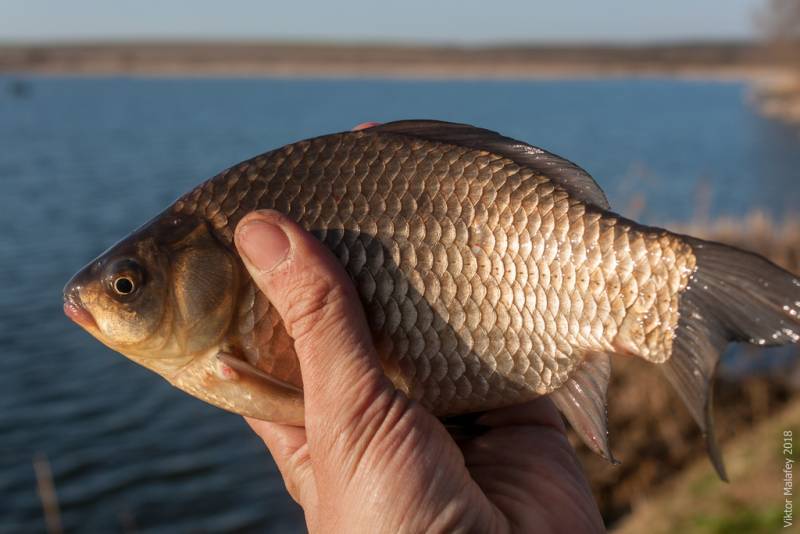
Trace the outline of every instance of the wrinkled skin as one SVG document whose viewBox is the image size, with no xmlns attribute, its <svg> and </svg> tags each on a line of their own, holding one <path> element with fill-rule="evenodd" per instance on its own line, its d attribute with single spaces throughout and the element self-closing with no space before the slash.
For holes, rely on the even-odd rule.
<svg viewBox="0 0 800 534">
<path fill-rule="evenodd" d="M 384 377 L 355 288 L 333 256 L 315 238 L 275 211 L 248 215 L 238 228 L 236 243 L 254 280 L 278 310 L 293 338 L 304 384 L 305 428 L 248 420 L 270 449 L 292 497 L 303 507 L 310 532 L 600 532 L 603 528 L 599 513 L 556 410 L 548 399 L 539 399 L 525 405 L 488 412 L 479 421 L 491 429 L 483 435 L 456 443 L 437 419 L 397 389 Z"/>
</svg>

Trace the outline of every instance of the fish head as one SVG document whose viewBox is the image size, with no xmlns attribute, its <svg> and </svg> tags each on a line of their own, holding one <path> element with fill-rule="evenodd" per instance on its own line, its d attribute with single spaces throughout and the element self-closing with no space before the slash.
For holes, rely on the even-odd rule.
<svg viewBox="0 0 800 534">
<path fill-rule="evenodd" d="M 107 346 L 170 380 L 194 359 L 216 349 L 222 343 L 233 320 L 241 267 L 237 256 L 222 240 L 218 239 L 210 225 L 202 218 L 164 212 L 109 249 L 78 272 L 64 287 L 64 310 L 66 315 Z"/>
</svg>

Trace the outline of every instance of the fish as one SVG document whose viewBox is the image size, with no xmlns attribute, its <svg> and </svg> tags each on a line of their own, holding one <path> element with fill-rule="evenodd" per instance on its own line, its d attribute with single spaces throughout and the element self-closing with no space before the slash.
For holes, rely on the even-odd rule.
<svg viewBox="0 0 800 534">
<path fill-rule="evenodd" d="M 705 436 L 708 454 L 721 479 L 728 479 L 713 429 L 712 382 L 721 351 L 732 341 L 775 346 L 800 340 L 800 280 L 758 254 L 637 223 L 611 211 L 607 198 L 590 174 L 574 163 L 535 146 L 471 125 L 428 120 L 405 120 L 298 141 L 246 160 L 203 182 L 80 270 L 64 287 L 64 313 L 104 344 L 163 377 L 177 388 L 225 410 L 263 420 L 303 425 L 302 377 L 293 344 L 278 314 L 251 280 L 233 243 L 234 228 L 244 215 L 258 209 L 275 209 L 297 222 L 333 251 L 357 288 L 384 373 L 397 388 L 439 417 L 471 414 L 549 396 L 589 448 L 615 463 L 608 441 L 606 403 L 611 357 L 639 357 L 653 364 L 675 388 Z"/>
</svg>

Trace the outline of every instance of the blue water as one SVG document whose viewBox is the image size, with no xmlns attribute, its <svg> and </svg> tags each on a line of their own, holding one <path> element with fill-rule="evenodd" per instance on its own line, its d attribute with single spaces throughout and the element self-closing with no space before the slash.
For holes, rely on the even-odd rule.
<svg viewBox="0 0 800 534">
<path fill-rule="evenodd" d="M 171 388 L 163 380 L 102 347 L 61 315 L 61 287 L 75 270 L 193 185 L 229 165 L 270 148 L 302 138 L 345 129 L 363 121 L 408 118 L 437 118 L 481 125 L 560 153 L 587 168 L 606 190 L 614 207 L 624 213 L 635 199 L 646 199 L 638 219 L 654 223 L 690 219 L 698 209 L 731 216 L 759 207 L 780 218 L 800 206 L 800 135 L 797 130 L 762 119 L 748 106 L 744 84 L 655 80 L 492 82 L 74 79 L 33 78 L 28 96 L 12 94 L 9 78 L 0 78 L 0 381 L 0 532 L 35 532 L 45 529 L 32 466 L 33 456 L 43 452 L 51 463 L 65 527 L 72 532 L 145 531 L 149 532 L 296 531 L 302 527 L 302 511 L 290 500 L 268 455 L 240 418 L 212 408 Z M 698 191 L 711 191 L 709 208 L 697 206 Z"/>
</svg>

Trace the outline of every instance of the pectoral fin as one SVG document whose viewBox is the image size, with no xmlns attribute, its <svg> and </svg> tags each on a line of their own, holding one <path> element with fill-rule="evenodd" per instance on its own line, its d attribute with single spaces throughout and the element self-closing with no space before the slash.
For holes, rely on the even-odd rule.
<svg viewBox="0 0 800 534">
<path fill-rule="evenodd" d="M 302 389 L 290 383 L 278 379 L 252 365 L 248 362 L 238 358 L 231 354 L 225 352 L 221 352 L 216 355 L 219 360 L 244 378 L 263 383 L 271 389 L 276 387 L 283 389 L 292 394 L 302 394 Z"/>
<path fill-rule="evenodd" d="M 581 365 L 559 389 L 549 395 L 558 408 L 587 446 L 613 464 L 619 463 L 613 456 L 608 444 L 606 395 L 610 374 L 610 359 L 608 353 L 588 353 Z"/>
</svg>

